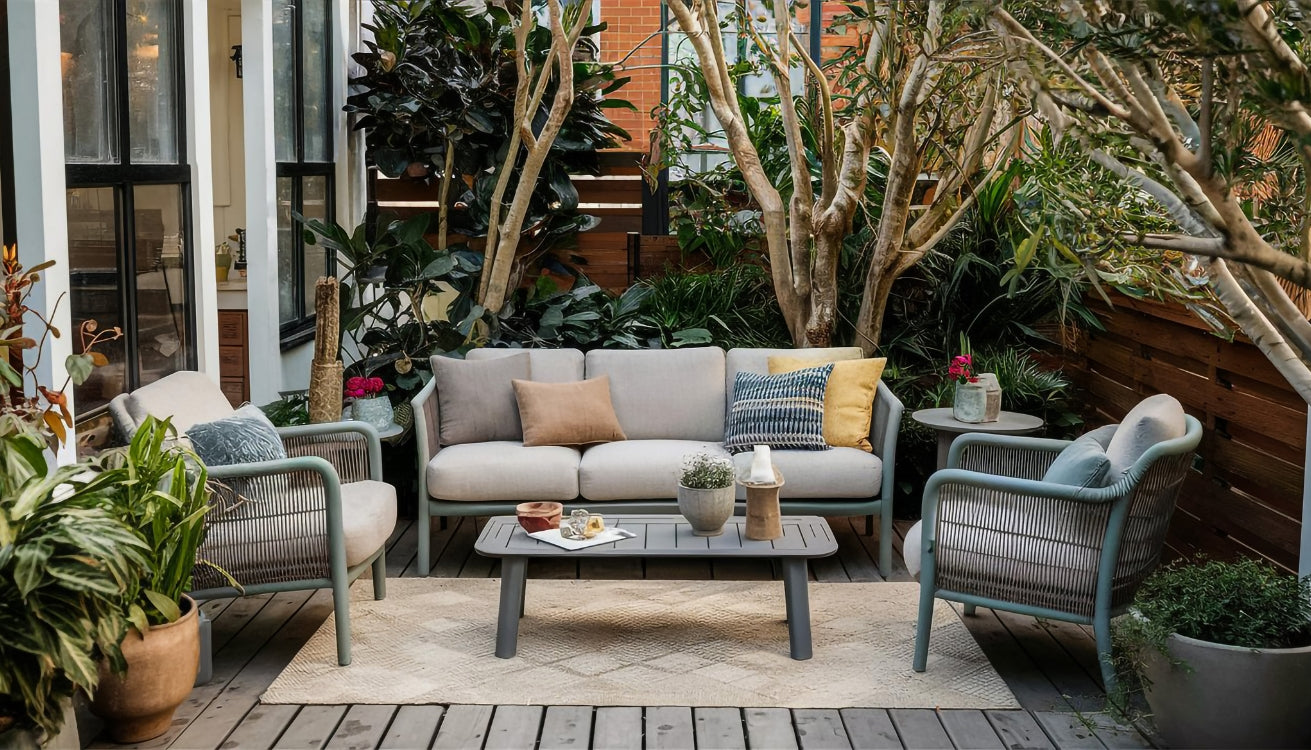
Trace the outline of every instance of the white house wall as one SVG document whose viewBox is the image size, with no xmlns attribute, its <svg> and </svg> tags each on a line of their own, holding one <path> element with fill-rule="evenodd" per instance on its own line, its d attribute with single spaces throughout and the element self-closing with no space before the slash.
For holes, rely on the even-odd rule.
<svg viewBox="0 0 1311 750">
<path fill-rule="evenodd" d="M 216 273 L 213 249 L 215 242 L 213 207 L 211 133 L 209 42 L 209 14 L 206 0 L 186 0 L 183 9 L 184 28 L 186 115 L 188 159 L 191 169 L 192 252 L 195 271 L 192 299 L 196 300 L 196 329 L 197 369 L 207 374 L 216 382 L 220 380 L 219 363 Z"/>
</svg>

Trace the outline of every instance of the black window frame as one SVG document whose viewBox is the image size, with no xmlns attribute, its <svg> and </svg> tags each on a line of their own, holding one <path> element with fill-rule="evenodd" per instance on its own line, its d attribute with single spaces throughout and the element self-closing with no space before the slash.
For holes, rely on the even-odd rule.
<svg viewBox="0 0 1311 750">
<path fill-rule="evenodd" d="M 195 370 L 199 366 L 196 342 L 198 300 L 195 295 L 195 254 L 192 203 L 192 167 L 189 162 L 186 124 L 186 67 L 185 2 L 173 0 L 175 43 L 172 48 L 175 68 L 175 128 L 178 162 L 174 164 L 132 164 L 127 24 L 128 0 L 113 0 L 116 90 L 116 122 L 119 163 L 101 164 L 79 162 L 65 164 L 65 190 L 109 188 L 114 191 L 120 316 L 122 323 L 125 364 L 125 389 L 130 392 L 141 386 L 137 296 L 137 253 L 129 245 L 136 241 L 135 188 L 156 185 L 177 186 L 181 205 L 179 243 L 184 283 L 188 294 L 185 310 L 185 368 Z M 107 411 L 107 404 L 88 410 L 78 409 L 75 401 L 76 419 L 81 422 L 97 417 Z M 78 287 L 70 285 L 70 296 L 76 293 Z M 70 280 L 75 271 L 69 268 Z"/>
<path fill-rule="evenodd" d="M 293 10 L 291 52 L 293 63 L 293 117 L 295 161 L 277 161 L 275 167 L 275 197 L 277 181 L 286 177 L 291 180 L 291 218 L 292 268 L 290 280 L 295 317 L 288 321 L 279 320 L 280 348 L 284 351 L 296 347 L 313 339 L 316 320 L 312 299 L 307 298 L 305 281 L 306 247 L 303 237 L 303 225 L 295 216 L 304 213 L 303 190 L 305 178 L 322 176 L 325 180 L 325 197 L 324 216 L 327 223 L 335 222 L 336 161 L 307 161 L 305 155 L 304 86 L 304 26 L 301 0 L 289 0 Z M 328 116 L 324 118 L 324 141 L 326 153 L 331 158 L 335 155 L 334 109 L 332 22 L 335 0 L 324 0 L 324 87 Z M 326 255 L 326 270 L 330 276 L 336 273 L 336 255 L 325 251 Z M 279 277 L 279 285 L 289 282 Z M 281 271 L 281 258 L 275 266 Z"/>
</svg>

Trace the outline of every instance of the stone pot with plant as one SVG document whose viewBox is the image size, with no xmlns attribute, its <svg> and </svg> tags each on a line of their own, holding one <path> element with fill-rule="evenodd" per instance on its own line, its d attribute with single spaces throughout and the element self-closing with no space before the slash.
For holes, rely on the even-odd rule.
<svg viewBox="0 0 1311 750">
<path fill-rule="evenodd" d="M 1235 562 L 1173 563 L 1148 579 L 1137 594 L 1132 615 L 1117 623 L 1115 637 L 1120 663 L 1131 683 L 1138 679 L 1160 735 L 1170 746 L 1205 748 L 1311 748 L 1311 580 L 1281 573 L 1265 562 L 1247 559 Z"/>
<path fill-rule="evenodd" d="M 679 511 L 688 521 L 695 535 L 708 537 L 721 535 L 726 521 L 732 516 L 735 506 L 735 472 L 731 458 L 702 451 L 685 456 L 679 477 L 678 498 Z"/>
<path fill-rule="evenodd" d="M 186 699 L 195 681 L 199 662 L 199 633 L 196 603 L 184 594 L 190 589 L 198 550 L 204 538 L 209 499 L 206 470 L 195 454 L 172 441 L 171 423 L 148 418 L 140 426 L 128 448 L 104 453 L 95 463 L 96 476 L 87 481 L 85 491 L 97 494 L 138 534 L 146 550 L 143 574 L 131 583 L 125 614 L 132 626 L 120 646 L 128 669 L 124 675 L 112 674 L 107 663 L 100 664 L 100 685 L 95 691 L 91 710 L 107 721 L 111 737 L 118 742 L 141 742 L 165 733 L 178 706 Z"/>
</svg>

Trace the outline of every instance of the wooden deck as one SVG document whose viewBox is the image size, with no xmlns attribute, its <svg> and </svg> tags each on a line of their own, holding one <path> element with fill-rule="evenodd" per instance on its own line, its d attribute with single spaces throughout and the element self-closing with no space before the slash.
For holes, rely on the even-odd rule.
<svg viewBox="0 0 1311 750">
<path fill-rule="evenodd" d="M 1001 711 L 906 709 L 791 709 L 599 706 L 369 705 L 260 705 L 259 697 L 332 611 L 329 591 L 287 593 L 205 603 L 213 622 L 214 676 L 181 706 L 167 735 L 139 746 L 146 748 L 468 748 L 727 749 L 794 748 L 798 750 L 861 748 L 1040 748 L 1080 750 L 1152 747 L 1151 741 L 1133 728 L 1118 727 L 1104 714 L 1093 639 L 1088 628 L 983 610 L 965 622 L 1024 709 Z M 728 559 L 712 563 L 692 560 L 592 560 L 539 560 L 528 572 L 534 578 L 768 579 L 773 577 L 769 562 Z M 864 519 L 830 519 L 839 542 L 838 555 L 811 562 L 811 575 L 818 581 L 878 581 L 875 538 L 863 536 Z M 450 528 L 433 533 L 434 576 L 498 577 L 500 563 L 472 552 L 481 520 L 453 520 Z M 417 530 L 413 521 L 401 521 L 389 542 L 387 565 L 390 577 L 415 575 Z M 80 715 L 81 738 L 92 747 L 121 747 L 100 736 L 95 718 Z M 893 580 L 910 580 L 900 562 L 900 538 L 909 524 L 898 524 Z"/>
</svg>

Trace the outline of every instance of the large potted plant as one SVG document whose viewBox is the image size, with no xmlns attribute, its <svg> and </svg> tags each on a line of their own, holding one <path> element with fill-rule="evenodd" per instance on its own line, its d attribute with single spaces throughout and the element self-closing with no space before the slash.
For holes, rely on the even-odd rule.
<svg viewBox="0 0 1311 750">
<path fill-rule="evenodd" d="M 107 720 L 110 734 L 117 742 L 139 742 L 158 736 L 168 730 L 174 710 L 187 698 L 195 680 L 199 661 L 199 633 L 196 602 L 184 594 L 191 588 L 192 573 L 205 532 L 204 517 L 209 507 L 206 470 L 194 453 L 171 440 L 171 423 L 147 417 L 127 448 L 104 453 L 95 462 L 96 475 L 87 481 L 83 491 L 101 496 L 126 524 L 135 529 L 146 550 L 143 574 L 130 583 L 128 604 L 124 612 L 132 627 L 120 645 L 127 669 L 123 675 L 112 674 L 108 663 L 101 665 L 99 686 L 94 693 L 92 711 Z"/>
<path fill-rule="evenodd" d="M 1117 651 L 1129 661 L 1130 677 L 1138 677 L 1161 737 L 1173 747 L 1276 748 L 1311 747 L 1311 580 L 1280 573 L 1266 563 L 1248 559 L 1233 562 L 1177 563 L 1163 568 L 1146 581 L 1136 596 L 1133 615 L 1117 624 Z"/>
</svg>

